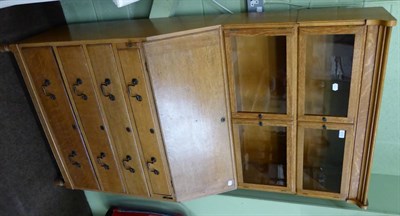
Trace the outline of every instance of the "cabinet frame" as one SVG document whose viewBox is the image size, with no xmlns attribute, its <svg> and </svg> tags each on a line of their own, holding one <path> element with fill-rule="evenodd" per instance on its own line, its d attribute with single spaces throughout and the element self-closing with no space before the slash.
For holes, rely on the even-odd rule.
<svg viewBox="0 0 400 216">
<path fill-rule="evenodd" d="M 315 122 L 350 123 L 354 123 L 357 116 L 358 101 L 361 83 L 362 67 L 364 53 L 365 39 L 365 26 L 341 26 L 329 27 L 323 26 L 325 27 L 299 27 L 299 31 L 298 74 L 298 121 Z M 305 115 L 305 93 L 306 71 L 306 53 L 307 45 L 306 40 L 308 35 L 340 35 L 342 34 L 351 34 L 355 35 L 354 47 L 353 51 L 352 72 L 351 83 L 350 88 L 348 110 L 347 117 L 339 117 L 320 115 Z"/>
</svg>

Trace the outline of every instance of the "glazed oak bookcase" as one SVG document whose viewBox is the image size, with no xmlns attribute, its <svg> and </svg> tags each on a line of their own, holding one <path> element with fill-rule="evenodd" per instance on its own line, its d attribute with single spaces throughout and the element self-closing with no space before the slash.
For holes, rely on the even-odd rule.
<svg viewBox="0 0 400 216">
<path fill-rule="evenodd" d="M 179 17 L 67 25 L 42 33 L 11 46 L 14 53 L 67 188 L 101 191 L 167 200 L 182 201 L 241 188 L 287 193 L 313 197 L 345 200 L 366 208 L 368 187 L 391 29 L 397 22 L 384 8 L 328 8 L 266 13 Z"/>
</svg>

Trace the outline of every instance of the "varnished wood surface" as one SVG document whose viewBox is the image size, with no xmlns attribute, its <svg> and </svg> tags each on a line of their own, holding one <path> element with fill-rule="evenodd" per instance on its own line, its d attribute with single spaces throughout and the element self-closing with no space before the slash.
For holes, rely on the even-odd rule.
<svg viewBox="0 0 400 216">
<path fill-rule="evenodd" d="M 355 143 L 353 160 L 351 182 L 350 184 L 349 199 L 356 199 L 358 194 L 361 176 L 362 163 L 364 146 L 365 145 L 367 128 L 368 128 L 367 124 L 369 109 L 369 105 L 370 101 L 375 63 L 377 44 L 378 31 L 379 27 L 377 26 L 368 26 L 367 29 L 365 52 L 363 66 L 363 74 L 362 76 L 358 110 L 356 134 L 355 137 Z"/>
<path fill-rule="evenodd" d="M 110 133 L 114 142 L 117 152 L 119 163 L 123 165 L 123 161 L 128 155 L 132 159 L 126 162 L 126 166 L 132 168 L 136 171 L 133 173 L 122 167 L 123 175 L 125 178 L 126 187 L 129 194 L 147 196 L 149 195 L 143 169 L 145 166 L 143 163 L 138 146 L 139 139 L 133 135 L 136 129 L 135 124 L 131 120 L 127 106 L 124 97 L 124 92 L 117 67 L 116 62 L 111 44 L 100 44 L 96 45 L 87 45 L 87 52 L 96 86 L 97 92 L 101 99 L 101 100 L 109 126 L 107 129 Z M 111 83 L 107 86 L 104 86 L 104 94 L 113 94 L 116 99 L 112 100 L 108 97 L 104 96 L 101 90 L 101 84 L 105 82 L 105 79 L 109 79 Z"/>
<path fill-rule="evenodd" d="M 372 86 L 373 92 L 370 103 L 370 110 L 368 122 L 368 129 L 370 130 L 367 134 L 368 143 L 365 145 L 362 172 L 362 180 L 360 183 L 362 187 L 359 192 L 359 200 L 363 203 L 359 206 L 368 206 L 368 195 L 370 179 L 370 176 L 372 168 L 372 163 L 376 139 L 377 129 L 379 117 L 381 103 L 383 91 L 384 79 L 386 71 L 386 67 L 388 56 L 390 40 L 391 33 L 392 29 L 389 27 L 380 26 L 379 29 L 378 41 L 378 45 L 379 49 L 377 51 L 375 68 L 374 75 L 374 80 Z"/>
<path fill-rule="evenodd" d="M 38 35 L 20 42 L 22 44 L 42 43 L 73 42 L 78 42 L 98 40 L 133 38 L 137 41 L 145 40 L 146 37 L 154 36 L 198 28 L 220 25 L 227 29 L 240 27 L 255 28 L 253 27 L 279 26 L 292 25 L 297 23 L 301 25 L 340 25 L 347 24 L 358 25 L 369 24 L 374 25 L 378 24 L 392 26 L 396 24 L 396 19 L 392 16 L 384 8 L 360 8 L 356 9 L 336 8 L 329 8 L 327 9 L 314 9 L 274 12 L 270 12 L 259 14 L 248 14 L 244 13 L 229 15 L 187 16 L 179 17 L 118 21 L 93 23 L 73 24 L 56 28 L 52 30 Z"/>
<path fill-rule="evenodd" d="M 49 124 L 52 136 L 55 141 L 55 145 L 64 163 L 71 178 L 72 182 L 74 188 L 85 189 L 99 189 L 98 182 L 82 139 L 76 122 L 69 103 L 67 95 L 63 86 L 61 75 L 58 69 L 58 66 L 53 54 L 51 47 L 42 47 L 38 48 L 26 48 L 21 50 L 23 58 L 29 72 L 30 79 L 36 93 L 39 97 L 39 101 L 45 113 L 45 117 Z M 55 98 L 53 99 L 45 95 L 46 91 L 49 94 L 53 94 Z M 46 87 L 42 87 L 46 79 L 50 82 Z"/>
<path fill-rule="evenodd" d="M 46 118 L 45 110 L 43 110 L 43 106 L 41 106 L 39 101 L 39 97 L 33 86 L 31 81 L 31 77 L 28 73 L 28 69 L 25 64 L 22 58 L 21 52 L 18 46 L 12 45 L 10 48 L 14 54 L 14 55 L 19 66 L 28 91 L 32 99 L 32 102 L 38 115 L 39 120 L 42 125 L 44 132 L 49 143 L 50 148 L 54 156 L 54 158 L 59 168 L 61 174 L 63 178 L 64 187 L 74 189 L 71 178 L 68 172 L 67 173 L 67 168 L 64 162 L 61 157 L 61 153 L 56 145 L 56 141 L 52 135 L 51 132 L 50 126 Z"/>
<path fill-rule="evenodd" d="M 144 72 L 142 58 L 140 51 L 138 47 L 126 47 L 126 44 L 118 44 L 117 53 L 119 58 L 123 74 L 123 87 L 125 87 L 125 93 L 128 95 L 130 104 L 136 124 L 140 140 L 141 147 L 145 161 L 151 161 L 151 158 L 156 158 L 156 162 L 150 164 L 151 167 L 147 170 L 152 190 L 152 193 L 162 195 L 172 195 L 172 189 L 170 184 L 169 171 L 164 152 L 164 148 L 161 137 L 161 132 L 156 121 L 157 121 L 157 117 L 154 106 L 152 104 L 152 96 L 149 84 Z M 138 83 L 131 87 L 133 79 L 136 79 Z M 141 100 L 140 101 L 134 96 L 140 96 Z M 155 174 L 152 170 L 156 170 L 160 173 Z"/>
<path fill-rule="evenodd" d="M 303 9 L 299 11 L 297 22 L 301 25 L 306 25 L 310 26 L 315 25 L 344 25 L 355 24 L 361 25 L 365 24 L 370 25 L 378 25 L 392 26 L 396 25 L 396 18 L 389 13 L 382 7 L 373 7 L 371 8 L 333 8 L 311 9 Z"/>
<path fill-rule="evenodd" d="M 180 201 L 236 189 L 234 166 L 228 121 L 227 104 L 225 96 L 224 71 L 221 46 L 220 29 L 216 29 L 184 35 L 158 40 L 144 44 L 146 58 L 148 66 L 165 147 L 177 200 Z"/>
<path fill-rule="evenodd" d="M 61 71 L 63 72 L 65 84 L 69 89 L 72 101 L 76 108 L 87 142 L 88 149 L 91 154 L 92 162 L 96 170 L 102 190 L 111 192 L 124 193 L 125 191 L 124 185 L 120 171 L 119 162 L 114 154 L 114 149 L 110 146 L 109 138 L 106 131 L 101 129 L 105 124 L 102 118 L 102 114 L 100 111 L 95 92 L 96 85 L 93 82 L 89 72 L 88 66 L 82 46 L 71 46 L 69 47 L 59 47 L 56 49 L 59 57 L 59 63 Z M 99 161 L 98 157 L 100 157 L 101 153 L 105 153 L 106 156 Z M 82 94 L 86 95 L 86 99 L 85 99 L 77 94 Z M 77 85 L 77 79 L 81 80 L 82 84 Z M 105 164 L 107 167 L 101 166 Z"/>
</svg>

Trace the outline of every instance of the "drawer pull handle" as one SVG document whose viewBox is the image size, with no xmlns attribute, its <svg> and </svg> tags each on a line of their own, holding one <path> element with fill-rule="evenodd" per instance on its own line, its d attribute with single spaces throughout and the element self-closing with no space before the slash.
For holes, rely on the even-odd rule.
<svg viewBox="0 0 400 216">
<path fill-rule="evenodd" d="M 51 100 L 55 100 L 56 98 L 54 94 L 50 93 L 46 90 L 46 86 L 47 87 L 51 84 L 50 80 L 46 79 L 45 79 L 41 87 L 42 87 L 42 90 L 45 96 L 49 97 Z"/>
<path fill-rule="evenodd" d="M 97 158 L 97 163 L 106 170 L 109 170 L 109 165 L 108 165 L 102 161 L 106 156 L 107 155 L 103 152 L 101 152 L 99 156 Z"/>
<path fill-rule="evenodd" d="M 87 100 L 88 99 L 87 95 L 79 91 L 78 91 L 77 87 L 83 83 L 83 81 L 79 78 L 77 78 L 76 82 L 72 85 L 74 94 L 79 97 L 80 97 L 84 100 Z"/>
<path fill-rule="evenodd" d="M 132 80 L 127 86 L 128 95 L 131 97 L 135 97 L 137 101 L 142 101 L 142 96 L 137 94 L 133 95 L 132 96 L 131 87 L 137 86 L 135 85 L 138 85 L 139 82 L 138 79 L 134 78 Z"/>
<path fill-rule="evenodd" d="M 131 87 L 133 87 L 137 85 L 138 85 L 139 82 L 138 79 L 135 78 L 134 77 L 130 83 L 128 83 L 127 88 L 128 94 L 130 97 L 131 93 Z"/>
<path fill-rule="evenodd" d="M 111 84 L 111 80 L 107 78 L 106 78 L 104 82 L 100 84 L 101 91 L 103 95 L 103 96 L 107 97 L 112 101 L 116 100 L 115 99 L 115 96 L 110 93 L 105 93 L 105 91 L 104 87 L 106 87 Z"/>
<path fill-rule="evenodd" d="M 73 149 L 69 155 L 68 154 L 68 159 L 72 165 L 77 167 L 80 168 L 81 168 L 81 164 L 78 162 L 74 160 L 74 157 L 78 156 L 77 155 L 76 151 L 74 150 Z"/>
<path fill-rule="evenodd" d="M 135 169 L 129 166 L 127 163 L 132 160 L 131 156 L 129 155 L 127 155 L 125 159 L 122 160 L 122 161 L 124 168 L 132 173 L 135 173 Z"/>
<path fill-rule="evenodd" d="M 159 175 L 160 173 L 158 170 L 153 168 L 152 165 L 158 160 L 154 157 L 151 157 L 151 160 L 147 162 L 147 168 L 148 168 L 151 173 L 152 171 L 155 175 Z"/>
</svg>

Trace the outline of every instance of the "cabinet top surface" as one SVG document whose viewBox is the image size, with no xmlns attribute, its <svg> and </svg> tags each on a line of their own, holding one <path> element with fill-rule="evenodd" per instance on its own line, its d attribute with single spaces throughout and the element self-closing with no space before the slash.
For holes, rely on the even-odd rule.
<svg viewBox="0 0 400 216">
<path fill-rule="evenodd" d="M 118 39 L 131 39 L 133 42 L 138 41 L 145 41 L 147 37 L 155 36 L 199 28 L 220 25 L 225 29 L 233 28 L 270 27 L 282 27 L 293 26 L 297 24 L 301 26 L 322 26 L 345 25 L 379 25 L 392 26 L 396 25 L 396 19 L 388 12 L 383 8 L 380 7 L 376 8 L 333 8 L 292 10 L 276 12 L 256 13 L 248 13 L 228 14 L 201 16 L 189 16 L 149 19 L 127 20 L 89 23 L 71 24 L 55 28 L 22 41 L 18 44 L 32 44 L 78 42 Z"/>
</svg>

